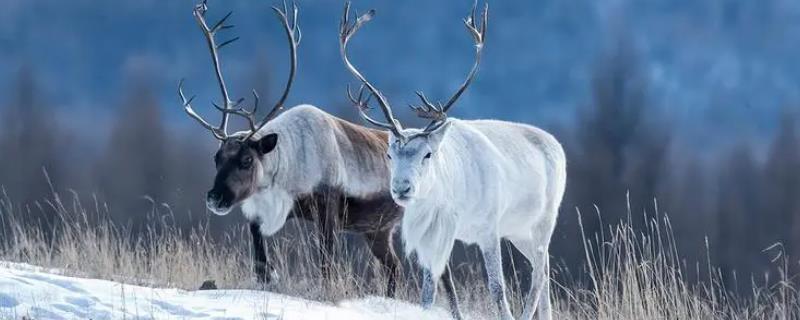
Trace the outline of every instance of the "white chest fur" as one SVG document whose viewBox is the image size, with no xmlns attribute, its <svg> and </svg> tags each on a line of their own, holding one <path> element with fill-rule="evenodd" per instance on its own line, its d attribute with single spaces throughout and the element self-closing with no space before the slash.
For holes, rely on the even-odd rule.
<svg viewBox="0 0 800 320">
<path fill-rule="evenodd" d="M 268 236 L 274 234 L 282 228 L 294 204 L 294 199 L 289 193 L 282 189 L 275 188 L 261 190 L 243 202 L 242 207 L 242 211 L 247 219 L 251 221 L 258 221 L 260 224 L 260 229 L 263 234 Z"/>
</svg>

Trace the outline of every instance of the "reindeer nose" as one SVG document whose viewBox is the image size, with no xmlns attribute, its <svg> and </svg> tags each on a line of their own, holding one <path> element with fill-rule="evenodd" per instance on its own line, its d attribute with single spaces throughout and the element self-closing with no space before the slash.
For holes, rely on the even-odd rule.
<svg viewBox="0 0 800 320">
<path fill-rule="evenodd" d="M 392 190 L 395 194 L 400 195 L 404 195 L 408 194 L 411 190 L 412 188 L 409 180 L 406 179 L 401 181 L 394 183 Z"/>
<path fill-rule="evenodd" d="M 223 195 L 219 192 L 212 190 L 207 193 L 207 200 L 208 202 L 217 203 L 221 200 L 222 196 Z"/>
<path fill-rule="evenodd" d="M 411 187 L 409 186 L 404 189 L 394 189 L 394 192 L 399 195 L 404 195 L 411 191 Z"/>
</svg>

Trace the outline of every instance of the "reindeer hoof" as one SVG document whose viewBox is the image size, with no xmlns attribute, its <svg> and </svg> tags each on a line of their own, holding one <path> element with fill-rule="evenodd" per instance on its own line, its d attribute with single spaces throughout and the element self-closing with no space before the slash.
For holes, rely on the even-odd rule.
<svg viewBox="0 0 800 320">
<path fill-rule="evenodd" d="M 257 281 L 260 285 L 264 286 L 276 283 L 281 279 L 278 274 L 275 270 L 270 268 L 269 272 L 263 268 L 256 268 L 256 275 Z"/>
</svg>

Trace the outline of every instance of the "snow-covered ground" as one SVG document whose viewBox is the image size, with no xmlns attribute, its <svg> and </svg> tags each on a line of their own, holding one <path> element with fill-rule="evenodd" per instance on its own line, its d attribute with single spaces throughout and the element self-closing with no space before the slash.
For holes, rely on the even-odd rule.
<svg viewBox="0 0 800 320">
<path fill-rule="evenodd" d="M 336 320 L 343 319 L 449 319 L 448 312 L 440 309 L 425 311 L 413 304 L 390 299 L 374 297 L 341 302 L 336 305 L 310 301 L 265 291 L 235 290 L 188 291 L 176 289 L 157 289 L 130 285 L 105 280 L 87 279 L 58 275 L 56 270 L 49 270 L 22 264 L 0 263 L 0 319 L 30 319 L 41 320 L 76 319 L 265 319 L 273 320 L 318 319 Z"/>
</svg>

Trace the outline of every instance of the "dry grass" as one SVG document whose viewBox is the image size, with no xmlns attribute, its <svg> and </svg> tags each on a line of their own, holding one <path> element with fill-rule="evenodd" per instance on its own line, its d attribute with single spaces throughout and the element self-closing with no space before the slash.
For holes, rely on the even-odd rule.
<svg viewBox="0 0 800 320">
<path fill-rule="evenodd" d="M 230 230 L 224 237 L 211 237 L 206 224 L 200 223 L 186 232 L 175 226 L 171 214 L 160 215 L 154 210 L 150 224 L 142 234 L 133 236 L 130 229 L 113 224 L 104 207 L 98 204 L 86 209 L 74 194 L 67 202 L 56 195 L 32 207 L 16 207 L 7 196 L 0 197 L 0 227 L 3 231 L 0 246 L 0 259 L 60 269 L 72 275 L 121 281 L 141 285 L 195 289 L 205 280 L 214 279 L 221 288 L 256 288 L 250 265 L 249 243 L 244 228 Z M 584 235 L 583 240 L 586 255 L 585 272 L 566 283 L 554 283 L 554 301 L 557 319 L 800 319 L 800 302 L 794 286 L 786 272 L 789 261 L 786 256 L 780 256 L 781 270 L 776 281 L 755 284 L 751 294 L 735 296 L 723 286 L 721 273 L 709 265 L 687 269 L 677 251 L 669 221 L 666 217 L 652 217 L 647 230 L 634 230 L 626 223 L 622 223 L 602 234 Z M 283 232 L 269 241 L 270 258 L 282 279 L 267 289 L 274 291 L 316 300 L 333 301 L 370 295 L 382 295 L 386 280 L 378 271 L 375 261 L 365 249 L 349 250 L 344 243 L 339 243 L 331 278 L 324 282 L 315 263 L 318 259 L 316 238 L 309 232 Z M 459 280 L 459 294 L 467 315 L 473 318 L 484 318 L 492 312 L 478 264 L 459 267 L 469 276 Z M 416 301 L 418 294 L 413 272 L 407 270 L 406 281 L 400 281 L 398 291 L 400 299 Z M 36 210 L 53 214 L 49 222 L 32 222 L 24 218 Z M 514 308 L 519 309 L 519 292 L 511 292 Z M 688 280 L 690 274 L 707 280 L 695 283 Z M 286 229 L 299 229 L 295 224 Z"/>
</svg>

